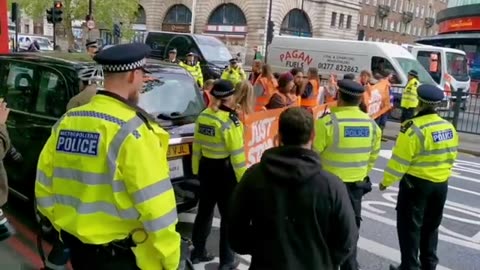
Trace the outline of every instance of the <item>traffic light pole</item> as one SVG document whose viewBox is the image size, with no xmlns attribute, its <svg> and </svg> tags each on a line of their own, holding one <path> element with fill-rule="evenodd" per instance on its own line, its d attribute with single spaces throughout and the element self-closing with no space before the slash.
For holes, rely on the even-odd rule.
<svg viewBox="0 0 480 270">
<path fill-rule="evenodd" d="M 272 18 L 272 6 L 273 0 L 269 0 L 269 10 L 267 26 L 267 31 L 265 32 L 268 32 L 268 25 L 269 25 Z M 267 63 L 268 47 L 268 40 L 266 37 L 266 43 L 265 49 L 264 62 Z"/>
</svg>

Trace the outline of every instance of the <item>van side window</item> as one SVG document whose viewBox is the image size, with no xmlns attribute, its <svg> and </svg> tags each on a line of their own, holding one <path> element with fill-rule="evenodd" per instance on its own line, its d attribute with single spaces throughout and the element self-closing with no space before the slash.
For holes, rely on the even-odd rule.
<svg viewBox="0 0 480 270">
<path fill-rule="evenodd" d="M 166 48 L 169 42 L 174 36 L 174 35 L 167 33 L 158 33 L 152 32 L 147 35 L 146 41 L 145 43 L 151 47 L 152 51 L 151 56 L 154 58 L 160 59 L 164 59 L 168 52 L 166 52 Z"/>
<path fill-rule="evenodd" d="M 46 70 L 41 72 L 39 84 L 39 89 L 35 105 L 35 112 L 44 115 L 54 117 L 59 117 L 65 112 L 66 100 L 66 85 L 63 78 L 53 71 L 49 70 Z"/>
<path fill-rule="evenodd" d="M 7 87 L 6 100 L 9 107 L 13 109 L 26 112 L 30 111 L 29 109 L 30 105 L 33 100 L 34 87 L 34 72 L 35 70 L 33 65 L 26 64 L 22 63 L 16 63 L 12 62 L 6 66 L 6 89 Z"/>
<path fill-rule="evenodd" d="M 436 72 L 430 70 L 431 56 L 434 52 L 424 51 L 419 51 L 417 55 L 417 59 L 420 63 L 429 73 L 436 83 L 440 84 L 441 80 L 441 63 L 443 60 L 440 53 L 435 53 L 437 56 L 437 68 Z"/>
<path fill-rule="evenodd" d="M 192 42 L 190 37 L 184 36 L 177 36 L 170 41 L 168 45 L 168 50 L 175 48 L 177 49 L 177 55 L 178 59 L 182 59 L 183 61 L 186 57 L 186 53 L 187 55 L 190 51 L 192 46 Z"/>
</svg>

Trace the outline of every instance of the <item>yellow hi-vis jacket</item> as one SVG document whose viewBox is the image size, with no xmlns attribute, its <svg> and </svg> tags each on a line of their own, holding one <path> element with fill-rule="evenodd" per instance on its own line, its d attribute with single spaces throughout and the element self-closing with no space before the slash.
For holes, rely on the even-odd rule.
<svg viewBox="0 0 480 270">
<path fill-rule="evenodd" d="M 197 175 L 199 170 L 199 163 L 202 156 L 211 159 L 221 159 L 229 157 L 236 176 L 237 181 L 240 181 L 246 169 L 246 159 L 244 147 L 244 129 L 242 123 L 234 113 L 222 110 L 215 111 L 211 108 L 206 108 L 198 117 L 195 126 L 193 147 L 192 154 L 192 168 L 193 174 Z"/>
<path fill-rule="evenodd" d="M 418 100 L 417 89 L 420 84 L 418 80 L 419 79 L 414 78 L 409 81 L 402 94 L 401 103 L 401 107 L 404 108 L 416 108 L 418 105 Z"/>
<path fill-rule="evenodd" d="M 146 113 L 137 111 L 141 109 L 128 105 L 124 99 L 112 93 L 103 91 L 92 98 L 90 103 L 70 110 L 54 125 L 52 132 L 39 157 L 35 187 L 35 194 L 38 210 L 49 220 L 58 231 L 62 230 L 76 237 L 85 244 L 102 245 L 113 241 L 127 238 L 135 230 L 144 230 L 148 236 L 147 240 L 133 248 L 138 268 L 145 270 L 156 270 L 161 269 L 176 270 L 179 264 L 180 252 L 180 236 L 176 231 L 177 216 L 175 196 L 169 177 L 169 166 L 166 158 L 170 136 L 153 121 L 148 120 Z M 141 233 L 133 234 L 133 239 L 144 240 Z"/>
<path fill-rule="evenodd" d="M 421 112 L 415 118 L 405 122 L 402 126 L 390 159 L 384 172 L 384 179 L 382 184 L 385 186 L 390 186 L 401 179 L 406 174 L 436 183 L 445 182 L 451 175 L 452 168 L 457 156 L 457 150 L 459 142 L 458 135 L 453 125 L 449 122 L 443 119 L 437 114 L 433 112 L 426 114 Z"/>
<path fill-rule="evenodd" d="M 179 65 L 188 71 L 196 81 L 200 87 L 203 87 L 203 84 L 204 82 L 202 70 L 199 62 L 195 62 L 197 63 L 193 66 L 180 61 Z"/>
<path fill-rule="evenodd" d="M 331 108 L 331 113 L 320 119 L 316 120 L 315 125 L 316 136 L 313 145 L 313 149 L 319 153 L 321 159 L 321 163 L 325 170 L 336 175 L 345 182 L 353 182 L 362 181 L 369 173 L 373 167 L 381 149 L 381 130 L 374 120 L 360 110 L 358 106 L 336 107 Z"/>
<path fill-rule="evenodd" d="M 234 86 L 241 82 L 241 81 L 246 80 L 246 75 L 244 71 L 241 67 L 234 68 L 230 67 L 227 67 L 223 72 L 221 76 L 221 79 L 227 80 L 231 82 Z"/>
</svg>

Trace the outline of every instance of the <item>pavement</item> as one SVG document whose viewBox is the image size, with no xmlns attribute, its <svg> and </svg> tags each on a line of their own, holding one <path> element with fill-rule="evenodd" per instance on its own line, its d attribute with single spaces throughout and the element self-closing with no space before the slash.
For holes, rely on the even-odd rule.
<svg viewBox="0 0 480 270">
<path fill-rule="evenodd" d="M 440 264 L 436 269 L 441 270 L 480 270 L 480 258 L 480 157 L 461 153 L 454 165 L 454 172 L 450 181 L 448 197 L 446 205 L 439 238 L 438 253 Z M 382 143 L 382 149 L 380 156 L 370 177 L 375 186 L 373 191 L 364 198 L 362 211 L 363 221 L 360 234 L 358 260 L 363 270 L 388 270 L 389 264 L 399 264 L 400 256 L 396 231 L 396 218 L 395 207 L 397 192 L 396 185 L 381 193 L 377 187 L 382 178 L 383 170 L 391 156 L 391 150 L 394 144 L 393 140 Z M 35 244 L 35 234 L 32 228 L 32 217 L 25 214 L 29 210 L 12 200 L 6 211 L 12 224 L 18 231 L 16 236 L 0 244 L 0 269 L 12 270 L 21 269 L 39 269 L 41 264 L 38 257 Z M 218 268 L 218 251 L 220 218 L 217 211 L 213 224 L 213 228 L 207 243 L 207 247 L 217 258 L 212 262 L 195 265 L 195 270 L 213 270 Z M 190 238 L 196 213 L 192 212 L 180 214 L 177 228 L 181 234 Z M 247 270 L 251 260 L 250 256 L 242 256 L 239 270 Z M 46 250 L 50 249 L 50 245 L 45 245 Z"/>
</svg>

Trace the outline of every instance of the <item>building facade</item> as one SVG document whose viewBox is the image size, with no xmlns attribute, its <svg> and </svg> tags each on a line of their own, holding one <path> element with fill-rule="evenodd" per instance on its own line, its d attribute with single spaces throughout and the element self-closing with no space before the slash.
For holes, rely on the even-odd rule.
<svg viewBox="0 0 480 270">
<path fill-rule="evenodd" d="M 358 38 L 371 41 L 377 41 L 401 44 L 407 43 L 412 45 L 415 40 L 421 37 L 436 35 L 438 31 L 438 27 L 435 22 L 437 13 L 447 7 L 447 0 L 360 0 L 362 6 L 359 17 L 359 34 Z"/>
<path fill-rule="evenodd" d="M 264 51 L 266 42 L 266 36 L 269 13 L 269 0 L 196 0 L 195 12 L 192 12 L 193 0 L 140 0 L 141 7 L 145 12 L 147 30 L 158 30 L 178 32 L 189 32 L 193 29 L 195 33 L 215 36 L 224 41 L 234 56 L 239 52 L 245 63 L 249 64 L 253 60 L 254 48 Z M 358 0 L 273 0 L 271 18 L 275 25 L 275 35 L 289 35 L 309 37 L 324 37 L 346 39 L 356 39 L 357 35 L 358 16 L 360 8 Z"/>
</svg>

